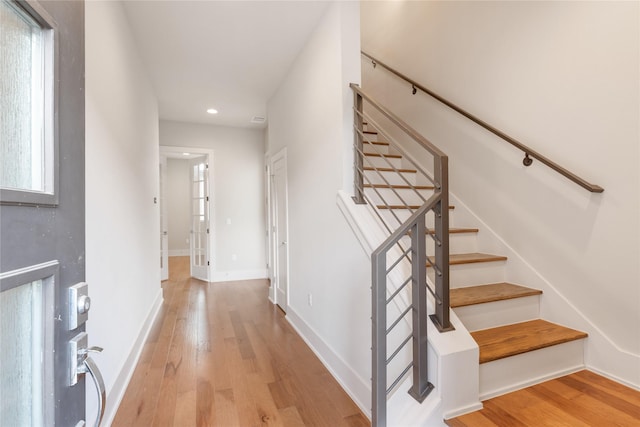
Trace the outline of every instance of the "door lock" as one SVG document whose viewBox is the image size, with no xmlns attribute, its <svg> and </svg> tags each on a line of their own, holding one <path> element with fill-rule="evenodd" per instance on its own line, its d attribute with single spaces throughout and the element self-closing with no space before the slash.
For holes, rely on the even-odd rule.
<svg viewBox="0 0 640 427">
<path fill-rule="evenodd" d="M 88 284 L 84 282 L 81 282 L 69 288 L 69 330 L 73 330 L 77 328 L 87 321 L 88 317 L 88 312 L 91 306 L 91 300 L 88 294 Z"/>
</svg>

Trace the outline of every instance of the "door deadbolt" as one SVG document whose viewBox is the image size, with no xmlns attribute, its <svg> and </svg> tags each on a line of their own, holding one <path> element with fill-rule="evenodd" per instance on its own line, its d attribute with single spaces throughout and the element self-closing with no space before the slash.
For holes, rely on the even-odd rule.
<svg viewBox="0 0 640 427">
<path fill-rule="evenodd" d="M 84 282 L 81 282 L 69 288 L 69 315 L 68 313 L 69 330 L 73 330 L 77 328 L 87 321 L 88 317 L 88 312 L 91 306 L 91 300 L 88 294 L 88 284 Z"/>
<path fill-rule="evenodd" d="M 78 314 L 84 314 L 88 312 L 91 306 L 91 300 L 89 296 L 87 295 L 81 295 L 78 297 L 78 301 L 77 308 Z"/>
</svg>

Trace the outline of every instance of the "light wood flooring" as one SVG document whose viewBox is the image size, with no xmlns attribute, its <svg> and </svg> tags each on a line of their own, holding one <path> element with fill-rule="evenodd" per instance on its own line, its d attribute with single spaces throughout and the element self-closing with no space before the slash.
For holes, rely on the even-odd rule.
<svg viewBox="0 0 640 427">
<path fill-rule="evenodd" d="M 163 283 L 164 299 L 162 310 L 145 345 L 140 359 L 114 421 L 113 426 L 294 426 L 366 426 L 370 423 L 285 319 L 284 314 L 267 300 L 268 285 L 264 280 L 208 284 L 188 277 L 188 257 L 171 257 L 170 262 L 170 279 Z"/>
<path fill-rule="evenodd" d="M 482 410 L 446 421 L 448 426 L 455 427 L 618 427 L 640 427 L 640 392 L 629 388 L 586 370 L 577 373 L 546 382 L 512 393 L 484 401 Z"/>
</svg>

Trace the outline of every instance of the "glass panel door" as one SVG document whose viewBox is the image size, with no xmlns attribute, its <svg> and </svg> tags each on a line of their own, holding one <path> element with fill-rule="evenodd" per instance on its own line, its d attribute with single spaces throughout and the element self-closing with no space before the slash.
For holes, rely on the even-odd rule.
<svg viewBox="0 0 640 427">
<path fill-rule="evenodd" d="M 0 359 L 0 382 L 3 386 L 0 392 L 0 425 L 15 426 L 42 425 L 44 416 L 43 395 L 44 372 L 41 368 L 44 347 L 43 320 L 42 281 L 38 280 L 0 293 Z"/>
<path fill-rule="evenodd" d="M 191 237 L 190 241 L 191 275 L 194 277 L 202 280 L 209 281 L 209 201 L 208 172 L 207 156 L 203 156 L 195 159 L 191 160 Z"/>
<path fill-rule="evenodd" d="M 80 2 L 64 2 L 25 0 L 0 0 L 0 247 L 2 251 L 0 258 L 0 426 L 69 426 L 84 425 L 86 400 L 85 376 L 72 383 L 71 371 L 78 368 L 79 354 L 70 350 L 70 342 L 85 331 L 85 323 L 71 327 L 70 288 L 85 280 L 84 115 L 84 4 Z"/>
</svg>

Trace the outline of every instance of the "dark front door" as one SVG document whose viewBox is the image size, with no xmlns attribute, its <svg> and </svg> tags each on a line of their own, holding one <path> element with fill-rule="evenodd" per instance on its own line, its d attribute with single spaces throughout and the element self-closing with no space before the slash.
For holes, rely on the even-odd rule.
<svg viewBox="0 0 640 427">
<path fill-rule="evenodd" d="M 82 373 L 84 355 L 71 354 L 71 342 L 83 337 L 85 312 L 89 309 L 90 300 L 78 294 L 81 307 L 77 308 L 70 303 L 70 288 L 83 282 L 85 277 L 84 162 L 84 3 L 80 1 L 24 1 L 0 0 L 0 193 L 0 425 L 37 425 L 75 426 L 85 420 L 85 379 Z M 82 367 L 74 382 L 73 368 L 79 361 Z"/>
</svg>

